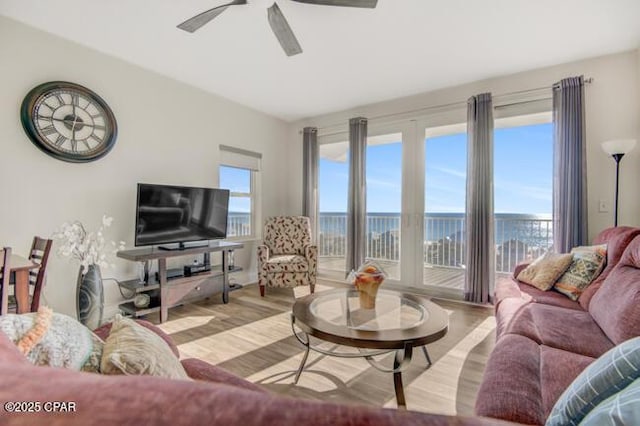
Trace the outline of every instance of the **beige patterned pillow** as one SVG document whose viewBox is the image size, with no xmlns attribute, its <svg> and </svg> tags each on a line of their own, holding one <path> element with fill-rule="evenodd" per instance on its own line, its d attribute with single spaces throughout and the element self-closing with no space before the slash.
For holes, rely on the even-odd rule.
<svg viewBox="0 0 640 426">
<path fill-rule="evenodd" d="M 565 272 L 572 262 L 573 254 L 560 254 L 548 252 L 537 259 L 518 274 L 517 279 L 522 282 L 533 286 L 543 291 L 551 289 L 560 276 Z"/>
<path fill-rule="evenodd" d="M 49 327 L 38 342 L 33 347 L 26 356 L 33 365 L 48 366 L 98 373 L 103 346 L 102 340 L 94 334 L 86 327 L 71 317 L 58 313 L 53 313 Z M 26 314 L 9 314 L 0 316 L 0 328 L 12 341 L 17 342 L 33 327 L 36 319 L 36 313 L 28 313 Z"/>
<path fill-rule="evenodd" d="M 149 375 L 169 378 L 190 380 L 178 359 L 161 337 L 130 319 L 117 315 L 114 319 L 110 333 L 105 342 L 101 364 L 101 370 L 102 374 L 117 375 L 121 374 L 130 375 Z"/>
</svg>

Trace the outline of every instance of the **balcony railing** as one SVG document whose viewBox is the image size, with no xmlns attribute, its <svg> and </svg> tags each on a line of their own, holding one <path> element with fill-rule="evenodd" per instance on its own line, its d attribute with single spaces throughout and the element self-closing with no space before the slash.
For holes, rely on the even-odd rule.
<svg viewBox="0 0 640 426">
<path fill-rule="evenodd" d="M 533 259 L 546 252 L 552 246 L 552 219 L 533 218 L 528 215 L 506 215 L 496 215 L 495 224 L 496 258 L 496 272 L 511 272 L 516 264 L 528 259 Z M 424 266 L 464 268 L 465 262 L 465 221 L 463 215 L 427 214 L 424 219 Z M 391 262 L 398 262 L 400 258 L 400 214 L 372 214 L 367 216 L 366 257 Z M 346 231 L 347 219 L 345 214 L 319 213 L 318 242 L 319 256 L 338 258 L 346 256 Z"/>
<path fill-rule="evenodd" d="M 227 237 L 234 237 L 247 236 L 251 235 L 251 218 L 250 213 L 229 212 L 228 216 L 227 225 Z"/>
</svg>

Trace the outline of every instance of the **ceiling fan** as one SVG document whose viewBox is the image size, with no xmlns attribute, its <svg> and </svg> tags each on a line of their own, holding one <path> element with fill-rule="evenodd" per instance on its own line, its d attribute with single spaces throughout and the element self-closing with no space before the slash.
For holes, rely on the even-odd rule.
<svg viewBox="0 0 640 426">
<path fill-rule="evenodd" d="M 292 30 L 276 2 L 268 10 L 268 20 L 273 32 L 288 57 L 302 53 L 302 49 Z M 212 8 L 197 15 L 177 25 L 178 28 L 188 32 L 193 33 L 225 11 L 229 6 L 243 5 L 247 4 L 247 0 L 234 0 L 229 3 Z M 378 0 L 292 0 L 297 2 L 311 4 L 329 6 L 358 7 L 361 8 L 375 8 Z"/>
</svg>

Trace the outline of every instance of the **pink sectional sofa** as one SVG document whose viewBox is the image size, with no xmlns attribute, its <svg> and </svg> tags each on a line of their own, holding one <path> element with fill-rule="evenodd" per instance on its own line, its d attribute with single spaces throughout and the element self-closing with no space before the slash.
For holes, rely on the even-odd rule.
<svg viewBox="0 0 640 426">
<path fill-rule="evenodd" d="M 259 387 L 207 363 L 196 359 L 188 359 L 181 361 L 186 371 L 194 381 L 174 380 L 145 376 L 105 376 L 56 368 L 32 366 L 4 333 L 0 333 L 0 424 L 33 426 L 80 425 L 84 426 L 99 425 L 153 425 L 190 426 L 205 425 L 244 426 L 270 425 L 285 426 L 395 425 L 399 426 L 432 425 L 485 426 L 510 423 L 477 417 L 445 416 L 414 412 L 286 398 L 265 391 Z M 54 401 L 72 403 L 75 411 L 65 412 L 47 411 L 45 403 Z M 40 410 L 33 404 L 20 404 L 32 412 L 11 412 L 6 409 L 6 402 L 40 402 Z M 178 351 L 169 336 L 151 324 L 142 322 L 145 326 L 160 335 L 178 356 Z M 109 332 L 109 327 L 104 327 L 96 331 L 105 338 Z"/>
<path fill-rule="evenodd" d="M 607 243 L 607 266 L 576 302 L 555 291 L 542 291 L 514 279 L 526 265 L 517 266 L 512 277 L 499 280 L 496 284 L 496 305 L 497 337 L 496 345 L 489 359 L 476 403 L 476 411 L 478 415 L 528 424 L 544 424 L 558 398 L 580 372 L 606 351 L 628 339 L 640 335 L 640 228 L 619 227 L 606 229 L 595 238 L 594 244 Z"/>
</svg>

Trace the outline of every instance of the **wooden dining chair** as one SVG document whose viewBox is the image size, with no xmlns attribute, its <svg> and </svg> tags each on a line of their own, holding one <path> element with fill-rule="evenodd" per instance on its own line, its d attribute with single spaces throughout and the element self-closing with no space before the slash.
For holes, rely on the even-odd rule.
<svg viewBox="0 0 640 426">
<path fill-rule="evenodd" d="M 33 240 L 29 256 L 29 259 L 34 263 L 39 265 L 39 268 L 29 272 L 29 278 L 30 288 L 33 287 L 33 292 L 30 310 L 32 312 L 37 312 L 39 306 L 41 293 L 44 286 L 47 264 L 53 241 L 50 239 L 46 239 L 35 236 Z"/>
<path fill-rule="evenodd" d="M 4 247 L 2 253 L 0 257 L 0 262 L 2 262 L 0 266 L 0 315 L 8 314 L 9 286 L 11 265 L 10 267 L 11 247 Z"/>
<path fill-rule="evenodd" d="M 47 264 L 53 241 L 50 239 L 46 239 L 34 236 L 28 259 L 35 264 L 40 266 L 29 271 L 29 291 L 31 300 L 30 303 L 29 312 L 37 312 L 39 307 L 41 294 L 45 281 Z M 17 312 L 17 303 L 13 293 L 9 296 L 8 303 L 8 307 L 5 312 Z"/>
</svg>

